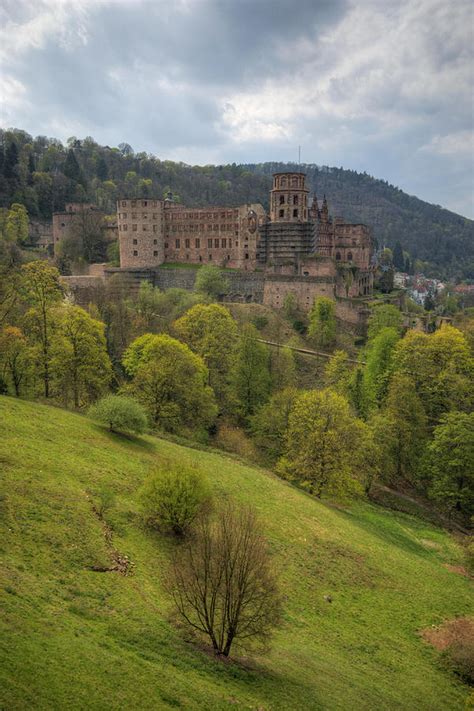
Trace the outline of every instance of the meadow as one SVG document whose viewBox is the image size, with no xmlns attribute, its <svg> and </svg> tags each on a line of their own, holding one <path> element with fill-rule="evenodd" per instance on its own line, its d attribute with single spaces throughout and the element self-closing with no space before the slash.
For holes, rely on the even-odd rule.
<svg viewBox="0 0 474 711">
<path fill-rule="evenodd" d="M 0 708 L 12 711 L 23 709 L 231 709 L 277 710 L 326 709 L 449 711 L 464 709 L 469 689 L 443 666 L 438 652 L 422 639 L 419 632 L 445 620 L 473 613 L 471 581 L 451 568 L 463 564 L 463 549 L 451 534 L 413 516 L 384 509 L 362 500 L 347 502 L 318 501 L 268 472 L 218 452 L 183 446 L 155 436 L 128 438 L 110 433 L 79 414 L 1 396 L 0 409 Z M 221 662 L 192 640 L 172 619 L 172 608 L 164 587 L 173 539 L 146 531 L 141 522 L 137 492 L 145 479 L 164 460 L 196 463 L 206 472 L 216 497 L 232 496 L 255 506 L 263 521 L 285 597 L 285 614 L 268 653 Z M 131 561 L 130 575 L 97 570 L 110 566 L 117 551 Z M 106 498 L 111 501 L 102 521 L 95 511 Z M 105 535 L 105 520 L 113 542 Z"/>
</svg>

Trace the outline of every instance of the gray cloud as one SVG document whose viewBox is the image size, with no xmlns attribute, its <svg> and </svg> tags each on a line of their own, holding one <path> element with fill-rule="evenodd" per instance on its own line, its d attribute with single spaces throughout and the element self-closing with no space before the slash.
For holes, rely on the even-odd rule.
<svg viewBox="0 0 474 711">
<path fill-rule="evenodd" d="M 153 2 L 84 0 L 28 2 L 5 1 L 0 12 L 0 56 L 2 60 L 2 124 L 59 137 L 93 135 L 98 141 L 112 145 L 124 141 L 162 157 L 200 163 L 233 161 L 294 160 L 300 143 L 305 161 L 364 170 L 399 185 L 407 191 L 472 216 L 473 163 L 468 149 L 472 140 L 472 8 L 468 0 L 401 0 L 396 6 L 379 0 L 301 0 L 296 4 L 289 0 L 181 0 Z"/>
</svg>

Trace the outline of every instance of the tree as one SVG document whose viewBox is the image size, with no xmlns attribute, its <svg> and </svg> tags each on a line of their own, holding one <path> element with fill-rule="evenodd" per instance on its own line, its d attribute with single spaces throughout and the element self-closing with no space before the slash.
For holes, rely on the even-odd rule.
<svg viewBox="0 0 474 711">
<path fill-rule="evenodd" d="M 147 417 L 145 412 L 141 405 L 134 399 L 125 396 L 108 394 L 89 408 L 88 414 L 90 418 L 108 426 L 111 432 L 122 433 L 133 433 L 140 434 L 146 431 L 147 425 Z"/>
<path fill-rule="evenodd" d="M 329 387 L 336 392 L 347 397 L 351 380 L 351 369 L 348 362 L 348 356 L 347 352 L 337 349 L 328 361 L 324 370 L 324 381 L 326 386 Z"/>
<path fill-rule="evenodd" d="M 405 262 L 402 247 L 399 241 L 397 241 L 394 248 L 393 253 L 393 264 L 395 268 L 399 271 L 404 271 Z"/>
<path fill-rule="evenodd" d="M 167 464 L 146 480 L 141 492 L 140 497 L 144 521 L 148 527 L 160 530 L 169 530 L 178 536 L 183 536 L 188 533 L 198 516 L 204 513 L 211 503 L 211 495 L 209 487 L 202 473 L 194 467 L 172 464 Z"/>
<path fill-rule="evenodd" d="M 20 329 L 14 326 L 5 326 L 0 333 L 0 362 L 2 375 L 5 380 L 10 379 L 16 397 L 20 396 L 20 387 L 26 380 L 31 368 L 30 352 L 26 337 Z"/>
<path fill-rule="evenodd" d="M 112 372 L 110 360 L 107 353 L 103 322 L 94 319 L 82 308 L 74 306 L 67 306 L 56 312 L 56 327 L 51 350 L 51 370 L 57 392 L 66 403 L 71 399 L 76 408 L 93 401 L 104 392 L 110 383 Z"/>
<path fill-rule="evenodd" d="M 383 465 L 385 475 L 388 481 L 399 483 L 404 480 L 418 483 L 419 465 L 427 435 L 427 427 L 426 416 L 421 402 L 417 394 L 412 380 L 405 375 L 395 374 L 391 380 L 385 405 L 380 413 L 374 416 L 370 423 L 377 443 L 382 451 Z"/>
<path fill-rule="evenodd" d="M 273 464 L 282 456 L 284 448 L 285 437 L 287 432 L 290 413 L 299 392 L 295 387 L 289 387 L 273 394 L 269 401 L 261 406 L 251 418 L 251 431 L 255 442 L 258 447 L 263 453 L 266 460 Z"/>
<path fill-rule="evenodd" d="M 32 334 L 38 344 L 39 350 L 38 356 L 44 389 L 44 395 L 47 399 L 50 394 L 50 364 L 51 358 L 50 345 L 52 325 L 51 313 L 52 307 L 62 299 L 63 291 L 59 281 L 59 273 L 57 269 L 42 261 L 34 261 L 22 266 L 22 289 L 25 299 L 32 307 L 26 316 L 32 330 Z"/>
<path fill-rule="evenodd" d="M 198 270 L 194 287 L 197 292 L 204 293 L 214 300 L 217 300 L 228 292 L 228 282 L 219 268 L 209 265 L 205 265 Z"/>
<path fill-rule="evenodd" d="M 310 322 L 308 330 L 308 334 L 316 346 L 324 348 L 329 348 L 334 344 L 336 337 L 336 322 L 335 301 L 327 297 L 318 297 L 315 300 L 309 316 Z"/>
<path fill-rule="evenodd" d="M 462 332 L 452 326 L 446 325 L 432 334 L 410 331 L 397 343 L 393 356 L 393 369 L 410 377 L 421 400 L 430 424 L 435 426 L 442 414 L 450 410 L 468 411 L 472 409 L 474 394 L 472 385 L 474 368 L 474 363 L 467 340 Z"/>
<path fill-rule="evenodd" d="M 351 414 L 347 399 L 327 389 L 320 391 L 314 390 L 301 393 L 296 399 L 290 413 L 285 445 L 285 452 L 278 465 L 280 472 L 289 479 L 294 479 L 319 498 L 324 493 L 345 494 L 361 491 L 360 474 L 356 466 L 359 460 L 356 453 L 367 426 Z"/>
<path fill-rule="evenodd" d="M 271 380 L 269 369 L 269 356 L 267 346 L 257 341 L 258 333 L 253 325 L 245 324 L 242 329 L 240 341 L 237 353 L 235 369 L 232 375 L 233 390 L 239 404 L 238 408 L 244 420 L 254 414 L 258 406 L 264 403 L 270 394 Z"/>
<path fill-rule="evenodd" d="M 368 321 L 368 337 L 370 341 L 384 328 L 394 328 L 400 335 L 403 327 L 403 315 L 398 308 L 391 304 L 385 304 L 374 307 Z"/>
<path fill-rule="evenodd" d="M 288 345 L 287 345 L 273 349 L 270 354 L 270 370 L 272 386 L 274 390 L 278 390 L 295 385 L 296 381 L 296 364 L 294 354 Z"/>
<path fill-rule="evenodd" d="M 395 346 L 399 340 L 399 335 L 394 328 L 382 328 L 374 338 L 369 343 L 366 354 L 366 364 L 363 375 L 364 412 L 368 412 L 381 404 L 386 394 L 389 380 L 391 372 Z"/>
<path fill-rule="evenodd" d="M 208 371 L 202 359 L 191 351 L 188 346 L 167 335 L 156 335 L 140 341 L 141 354 L 138 358 L 138 363 L 130 369 L 131 354 L 138 347 L 134 341 L 126 352 L 123 362 L 129 373 L 133 373 L 133 380 L 127 388 L 145 407 L 155 425 L 169 431 L 177 432 L 183 427 L 192 430 L 210 427 L 214 422 L 217 412 L 213 390 L 208 385 Z"/>
<path fill-rule="evenodd" d="M 25 243 L 28 239 L 29 231 L 29 227 L 28 214 L 23 204 L 13 203 L 7 215 L 5 231 L 6 238 L 10 241 L 20 245 Z"/>
<path fill-rule="evenodd" d="M 431 480 L 429 487 L 429 495 L 451 511 L 459 511 L 469 516 L 474 515 L 474 413 L 466 413 L 453 411 L 442 416 L 439 425 L 434 429 L 432 441 L 428 444 L 426 469 Z"/>
<path fill-rule="evenodd" d="M 64 175 L 70 180 L 76 182 L 82 180 L 81 171 L 78 163 L 73 149 L 69 147 L 64 165 L 63 170 Z"/>
<path fill-rule="evenodd" d="M 92 263 L 102 261 L 106 258 L 107 243 L 105 237 L 105 228 L 104 217 L 101 212 L 82 206 L 80 210 L 75 213 L 70 223 L 66 235 L 62 241 L 62 253 L 68 256 L 73 261 L 85 260 L 88 263 Z"/>
<path fill-rule="evenodd" d="M 184 341 L 190 348 L 202 358 L 209 371 L 209 384 L 213 389 L 222 406 L 228 399 L 229 395 L 228 391 L 229 387 L 230 374 L 234 366 L 238 336 L 236 322 L 225 307 L 217 304 L 196 304 L 179 319 L 174 323 L 173 328 L 180 340 Z"/>
<path fill-rule="evenodd" d="M 168 587 L 179 615 L 191 628 L 204 635 L 211 643 L 215 653 L 228 657 L 234 642 L 245 644 L 266 642 L 281 618 L 281 598 L 261 528 L 254 512 L 250 507 L 238 507 L 229 502 L 217 514 L 215 518 L 204 517 L 200 518 L 193 538 L 175 550 Z"/>
</svg>

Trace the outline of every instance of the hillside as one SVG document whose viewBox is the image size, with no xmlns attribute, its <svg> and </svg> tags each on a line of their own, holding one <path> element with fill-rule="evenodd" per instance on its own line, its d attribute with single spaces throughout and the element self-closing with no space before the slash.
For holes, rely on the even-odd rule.
<svg viewBox="0 0 474 711">
<path fill-rule="evenodd" d="M 195 451 L 154 437 L 132 440 L 109 434 L 82 416 L 0 396 L 1 532 L 0 707 L 11 711 L 28 708 L 121 709 L 297 709 L 414 709 L 421 711 L 462 710 L 468 690 L 440 665 L 438 653 L 420 639 L 418 631 L 447 619 L 469 613 L 472 601 L 468 580 L 445 566 L 461 562 L 461 548 L 444 532 L 418 520 L 359 502 L 345 508 L 318 502 L 268 473 L 212 452 Z M 277 633 L 270 654 L 246 665 L 224 664 L 188 643 L 169 622 L 170 604 L 162 589 L 171 541 L 145 532 L 139 524 L 136 492 L 143 479 L 163 458 L 198 462 L 207 472 L 217 495 L 230 494 L 255 504 L 263 518 L 286 594 L 285 626 Z M 134 561 L 133 575 L 94 572 L 91 567 L 111 564 L 102 525 L 90 503 L 105 485 L 116 494 L 116 503 L 105 516 L 113 531 L 113 547 Z M 331 593 L 332 605 L 323 599 Z"/>
<path fill-rule="evenodd" d="M 427 263 L 421 266 L 427 274 L 452 279 L 474 279 L 474 222 L 456 214 L 408 195 L 399 189 L 364 173 L 332 167 L 281 163 L 211 166 L 193 166 L 160 159 L 147 153 L 135 153 L 128 144 L 121 144 L 118 148 L 98 145 L 91 137 L 81 140 L 71 138 L 66 148 L 58 140 L 39 136 L 34 138 L 22 130 L 0 131 L 0 206 L 8 206 L 14 201 L 25 203 L 31 217 L 49 219 L 53 211 L 62 209 L 68 200 L 85 200 L 98 203 L 106 212 L 115 213 L 115 202 L 119 196 L 135 197 L 146 196 L 162 198 L 169 189 L 186 205 L 237 205 L 247 202 L 260 202 L 267 207 L 272 172 L 299 169 L 307 171 L 309 187 L 321 197 L 327 195 L 331 213 L 371 226 L 378 243 L 393 247 L 398 240 L 413 258 Z"/>
</svg>

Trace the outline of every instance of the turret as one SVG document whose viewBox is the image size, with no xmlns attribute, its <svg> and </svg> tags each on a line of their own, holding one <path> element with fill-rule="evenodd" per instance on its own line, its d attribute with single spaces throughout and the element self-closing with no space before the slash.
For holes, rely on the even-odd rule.
<svg viewBox="0 0 474 711">
<path fill-rule="evenodd" d="M 305 184 L 305 174 L 301 173 L 277 173 L 273 175 L 273 187 L 270 193 L 270 217 L 272 222 L 308 222 L 308 195 L 309 191 Z"/>
</svg>

